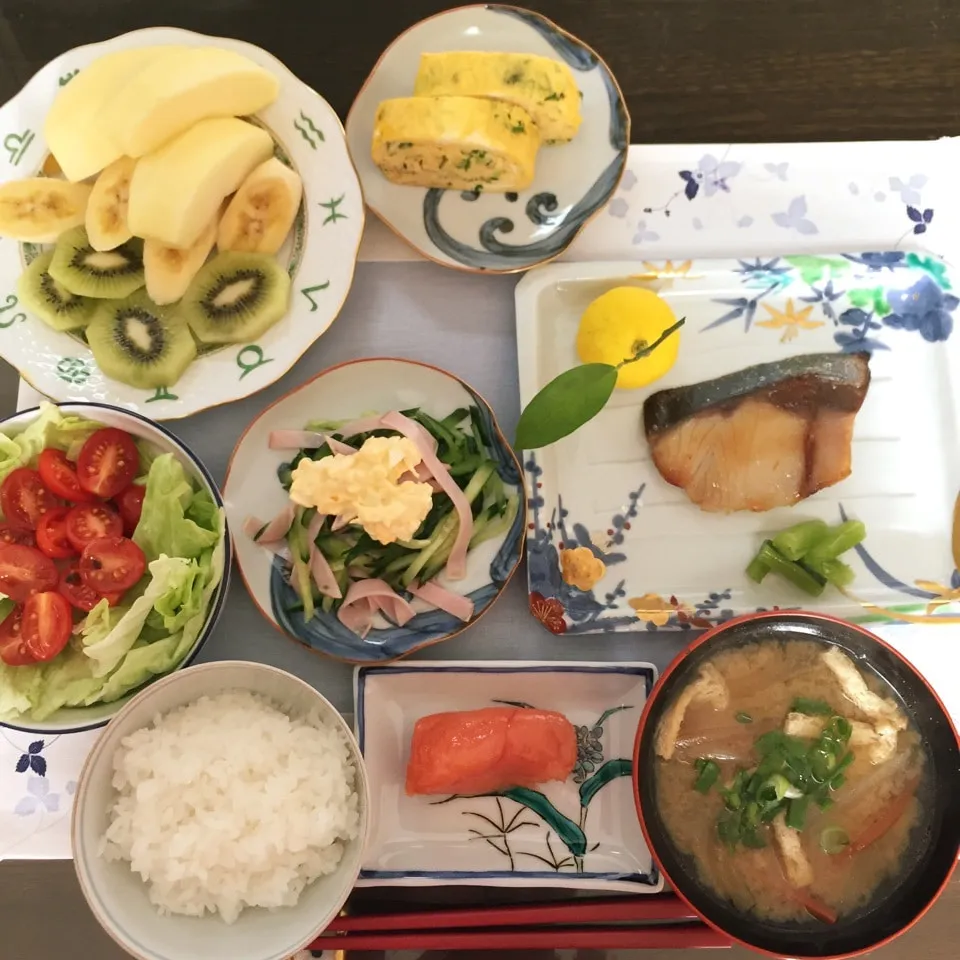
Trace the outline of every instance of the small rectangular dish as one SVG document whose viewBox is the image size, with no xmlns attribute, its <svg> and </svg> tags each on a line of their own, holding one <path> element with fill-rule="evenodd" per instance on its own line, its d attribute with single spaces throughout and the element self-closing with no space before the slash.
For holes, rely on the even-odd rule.
<svg viewBox="0 0 960 960">
<path fill-rule="evenodd" d="M 562 888 L 657 893 L 663 882 L 647 849 L 636 815 L 631 775 L 634 738 L 641 711 L 656 679 L 656 667 L 646 663 L 444 662 L 422 661 L 393 666 L 358 667 L 354 673 L 356 732 L 369 777 L 372 802 L 371 831 L 358 886 L 444 884 Z M 431 714 L 503 705 L 530 706 L 562 713 L 576 726 L 578 757 L 571 778 L 527 791 L 526 805 L 503 795 L 446 798 L 405 795 L 404 785 L 410 740 L 416 720 Z"/>
<path fill-rule="evenodd" d="M 705 628 L 743 614 L 774 608 L 804 608 L 862 623 L 870 621 L 956 622 L 960 580 L 950 529 L 960 482 L 960 452 L 955 280 L 945 264 L 928 255 L 894 252 L 674 262 L 554 264 L 528 274 L 515 288 L 520 392 L 523 407 L 552 379 L 579 363 L 576 341 L 581 315 L 594 299 L 618 286 L 644 287 L 657 293 L 684 322 L 676 362 L 662 377 L 639 389 L 616 391 L 598 415 L 567 437 L 523 456 L 529 511 L 528 570 L 531 613 L 554 633 Z M 833 526 L 849 518 L 865 523 L 866 539 L 842 555 L 853 581 L 813 597 L 773 574 L 756 584 L 744 572 L 764 541 L 800 521 L 819 520 Z M 772 425 L 814 414 L 791 412 L 785 393 L 804 379 L 796 371 L 831 386 L 838 367 L 860 364 L 868 353 L 869 374 L 850 443 L 819 424 L 837 415 L 823 386 L 814 419 L 807 420 L 807 442 L 795 452 L 799 467 L 775 467 L 769 444 L 793 450 Z M 671 413 L 686 405 L 686 413 L 661 431 L 671 431 L 673 486 L 660 472 L 644 417 L 644 401 L 658 390 L 685 388 L 743 372 L 710 388 L 677 390 Z M 787 480 L 819 470 L 818 452 L 833 459 L 831 485 L 810 482 L 816 493 L 788 507 L 773 483 L 777 468 Z M 560 561 L 562 550 L 581 552 L 601 578 L 563 578 Z M 757 430 L 768 429 L 765 446 L 723 422 L 749 407 Z M 744 508 L 745 494 L 770 481 L 764 492 L 773 509 Z M 719 423 L 730 442 L 721 447 L 704 426 Z M 716 502 L 709 513 L 683 485 Z M 766 382 L 748 368 L 769 363 Z M 844 477 L 846 451 L 851 472 Z"/>
</svg>

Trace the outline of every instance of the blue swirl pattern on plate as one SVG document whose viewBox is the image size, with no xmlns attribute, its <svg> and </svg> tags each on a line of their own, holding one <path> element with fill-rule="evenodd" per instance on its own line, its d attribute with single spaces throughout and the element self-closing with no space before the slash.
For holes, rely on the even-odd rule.
<svg viewBox="0 0 960 960">
<path fill-rule="evenodd" d="M 448 204 L 478 200 L 479 194 L 430 189 L 426 193 L 423 204 L 423 219 L 425 231 L 433 244 L 451 258 L 469 268 L 481 270 L 522 270 L 556 257 L 565 249 L 593 214 L 612 198 L 625 168 L 627 157 L 629 121 L 625 105 L 611 74 L 593 52 L 536 13 L 507 6 L 487 5 L 486 10 L 518 19 L 541 35 L 571 69 L 584 73 L 599 70 L 607 95 L 609 110 L 609 143 L 617 153 L 599 174 L 584 194 L 563 213 L 554 215 L 559 205 L 556 192 L 541 189 L 525 204 L 525 215 L 536 226 L 550 228 L 550 232 L 530 243 L 513 245 L 502 241 L 499 236 L 510 234 L 516 227 L 513 218 L 503 215 L 491 217 L 478 230 L 478 247 L 454 237 L 441 223 L 441 202 L 446 196 Z"/>
<path fill-rule="evenodd" d="M 374 663 L 394 660 L 430 643 L 448 638 L 470 625 L 438 609 L 419 613 L 405 625 L 372 630 L 364 640 L 343 625 L 334 612 L 317 611 L 313 618 L 305 622 L 301 611 L 292 609 L 301 601 L 287 581 L 289 566 L 282 558 L 275 557 L 271 566 L 270 581 L 270 597 L 273 613 L 280 628 L 310 647 L 329 656 L 356 663 Z M 474 605 L 473 623 L 496 598 L 518 564 L 522 552 L 525 517 L 521 481 L 514 455 L 497 432 L 492 413 L 486 403 L 472 391 L 468 391 L 477 407 L 486 434 L 488 454 L 496 461 L 498 474 L 504 484 L 514 486 L 521 501 L 517 514 L 489 568 L 489 582 L 468 594 Z"/>
</svg>

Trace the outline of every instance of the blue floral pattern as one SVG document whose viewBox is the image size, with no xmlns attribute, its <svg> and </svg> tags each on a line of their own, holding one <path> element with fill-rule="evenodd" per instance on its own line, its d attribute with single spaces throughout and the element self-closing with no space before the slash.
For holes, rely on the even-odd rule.
<svg viewBox="0 0 960 960">
<path fill-rule="evenodd" d="M 47 772 L 47 763 L 45 758 L 40 754 L 44 747 L 44 740 L 33 741 L 28 747 L 27 751 L 21 754 L 16 764 L 16 773 L 24 773 L 31 771 L 40 777 L 45 777 Z"/>
</svg>

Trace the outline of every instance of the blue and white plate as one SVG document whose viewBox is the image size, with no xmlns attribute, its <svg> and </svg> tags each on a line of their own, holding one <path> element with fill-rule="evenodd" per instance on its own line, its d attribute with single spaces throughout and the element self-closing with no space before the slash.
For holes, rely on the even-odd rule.
<svg viewBox="0 0 960 960">
<path fill-rule="evenodd" d="M 265 409 L 242 434 L 228 465 L 223 494 L 229 523 L 236 524 L 235 548 L 240 572 L 251 596 L 263 615 L 283 632 L 319 652 L 350 663 L 385 663 L 467 630 L 492 605 L 514 573 L 522 556 L 525 528 L 519 462 L 503 436 L 490 406 L 464 382 L 437 367 L 402 358 L 357 359 L 325 370 Z M 474 600 L 474 617 L 467 624 L 414 598 L 411 603 L 419 613 L 402 628 L 383 620 L 363 639 L 343 625 L 334 613 L 320 612 L 305 622 L 297 595 L 287 582 L 287 561 L 254 543 L 243 531 L 244 520 L 253 515 L 267 522 L 289 502 L 277 476 L 277 468 L 291 459 L 291 451 L 269 450 L 269 436 L 275 430 L 302 430 L 310 420 L 352 420 L 365 415 L 419 407 L 439 420 L 459 408 L 475 406 L 494 447 L 487 449 L 506 488 L 521 497 L 521 506 L 509 531 L 480 544 L 468 554 L 466 579 L 453 583 L 438 575 L 437 582 Z"/>
<path fill-rule="evenodd" d="M 488 662 L 418 661 L 390 667 L 357 667 L 354 678 L 356 731 L 370 786 L 370 835 L 357 885 L 426 885 L 543 886 L 652 894 L 662 890 L 662 879 L 651 858 L 638 822 L 632 794 L 633 743 L 639 718 L 657 675 L 651 663 L 633 663 L 492 661 Z M 577 729 L 578 759 L 569 779 L 521 791 L 472 797 L 410 797 L 403 792 L 410 740 L 418 718 L 440 712 L 478 709 L 505 704 L 551 710 L 564 714 Z"/>
<path fill-rule="evenodd" d="M 554 633 L 706 628 L 738 615 L 773 608 L 804 608 L 854 621 L 959 622 L 960 577 L 951 543 L 952 520 L 960 484 L 960 396 L 958 392 L 957 278 L 936 258 L 908 251 L 714 260 L 553 265 L 526 276 L 516 287 L 520 395 L 524 406 L 549 380 L 578 363 L 574 340 L 582 312 L 595 297 L 623 284 L 653 288 L 685 319 L 676 363 L 663 378 L 639 390 L 617 391 L 600 414 L 570 436 L 524 457 L 529 509 L 528 568 L 531 613 Z M 837 351 L 870 352 L 871 384 L 854 426 L 851 475 L 796 505 L 762 512 L 707 513 L 661 477 L 651 458 L 643 429 L 642 404 L 653 391 L 688 385 L 797 355 Z M 815 599 L 775 576 L 755 584 L 744 571 L 764 540 L 798 521 L 820 519 L 834 525 L 849 517 L 864 521 L 866 540 L 846 556 L 856 576 L 845 592 L 829 587 Z M 576 551 L 590 570 L 576 585 L 565 580 L 559 565 L 560 550 Z"/>
<path fill-rule="evenodd" d="M 507 273 L 521 271 L 555 258 L 564 251 L 592 217 L 612 198 L 626 166 L 630 121 L 620 89 L 606 64 L 590 48 L 538 13 L 511 6 L 493 4 L 470 6 L 443 12 L 418 23 L 399 36 L 383 54 L 355 100 L 346 122 L 347 139 L 369 207 L 398 235 L 426 257 L 444 265 L 475 272 Z M 382 100 L 412 95 L 421 53 L 466 50 L 532 53 L 562 60 L 573 70 L 581 93 L 583 122 L 573 142 L 540 149 L 534 183 L 524 193 L 477 194 L 394 185 L 385 179 L 370 157 L 375 111 Z"/>
</svg>

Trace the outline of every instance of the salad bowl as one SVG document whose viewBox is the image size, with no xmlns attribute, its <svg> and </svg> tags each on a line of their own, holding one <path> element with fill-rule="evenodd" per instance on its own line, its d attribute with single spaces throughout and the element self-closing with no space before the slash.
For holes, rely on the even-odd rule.
<svg viewBox="0 0 960 960">
<path fill-rule="evenodd" d="M 131 537 L 142 546 L 148 566 L 141 580 L 109 608 L 103 603 L 87 614 L 74 611 L 73 635 L 65 648 L 47 663 L 13 666 L 0 662 L 0 727 L 51 735 L 101 728 L 146 684 L 192 663 L 219 619 L 228 591 L 232 552 L 221 495 L 210 473 L 196 455 L 165 428 L 137 413 L 98 403 L 43 404 L 0 421 L 0 483 L 19 467 L 35 468 L 42 450 L 60 450 L 73 462 L 84 442 L 100 427 L 114 428 L 129 435 L 137 445 L 140 461 L 134 483 L 145 488 L 143 515 Z M 12 601 L 4 599 L 2 613 L 7 615 Z"/>
<path fill-rule="evenodd" d="M 421 362 L 391 358 L 358 359 L 327 369 L 266 408 L 247 428 L 231 455 L 223 488 L 227 514 L 234 532 L 239 571 L 253 600 L 269 622 L 287 635 L 318 652 L 355 664 L 385 663 L 455 635 L 472 625 L 497 599 L 519 565 L 524 542 L 525 508 L 520 490 L 520 464 L 499 429 L 491 407 L 455 375 Z M 424 537 L 435 540 L 434 511 L 450 510 L 444 497 L 434 494 L 434 505 L 405 554 L 405 544 L 372 542 L 357 524 L 344 525 L 297 511 L 306 529 L 311 519 L 318 520 L 307 544 L 291 539 L 299 519 L 284 523 L 281 533 L 290 529 L 289 540 L 268 537 L 263 528 L 293 514 L 293 503 L 286 492 L 294 466 L 302 459 L 330 456 L 322 436 L 337 434 L 334 445 L 376 432 L 379 437 L 392 432 L 370 422 L 383 415 L 401 413 L 438 426 L 462 416 L 465 443 L 475 436 L 475 456 L 489 481 L 478 499 L 471 500 L 476 518 L 463 576 L 453 576 L 444 566 L 425 578 L 449 600 L 454 593 L 453 613 L 412 594 L 425 579 L 409 581 L 375 569 L 381 555 L 402 564 L 415 561 L 414 551 L 431 551 Z M 300 551 L 313 570 L 316 546 L 337 539 L 338 526 L 347 546 L 351 571 L 368 563 L 365 586 L 377 581 L 388 605 L 366 631 L 347 625 L 343 610 L 360 575 L 352 573 L 340 583 L 339 597 L 315 595 L 315 611 L 307 611 L 293 571 L 293 549 Z M 501 507 L 481 538 L 479 534 L 486 517 L 488 490 L 497 490 Z M 350 420 L 364 429 L 347 427 L 344 435 L 336 429 Z M 343 553 L 327 556 L 335 570 Z M 476 475 L 461 475 L 468 490 Z M 387 580 L 398 595 L 382 590 Z M 437 456 L 447 456 L 441 443 Z"/>
</svg>

